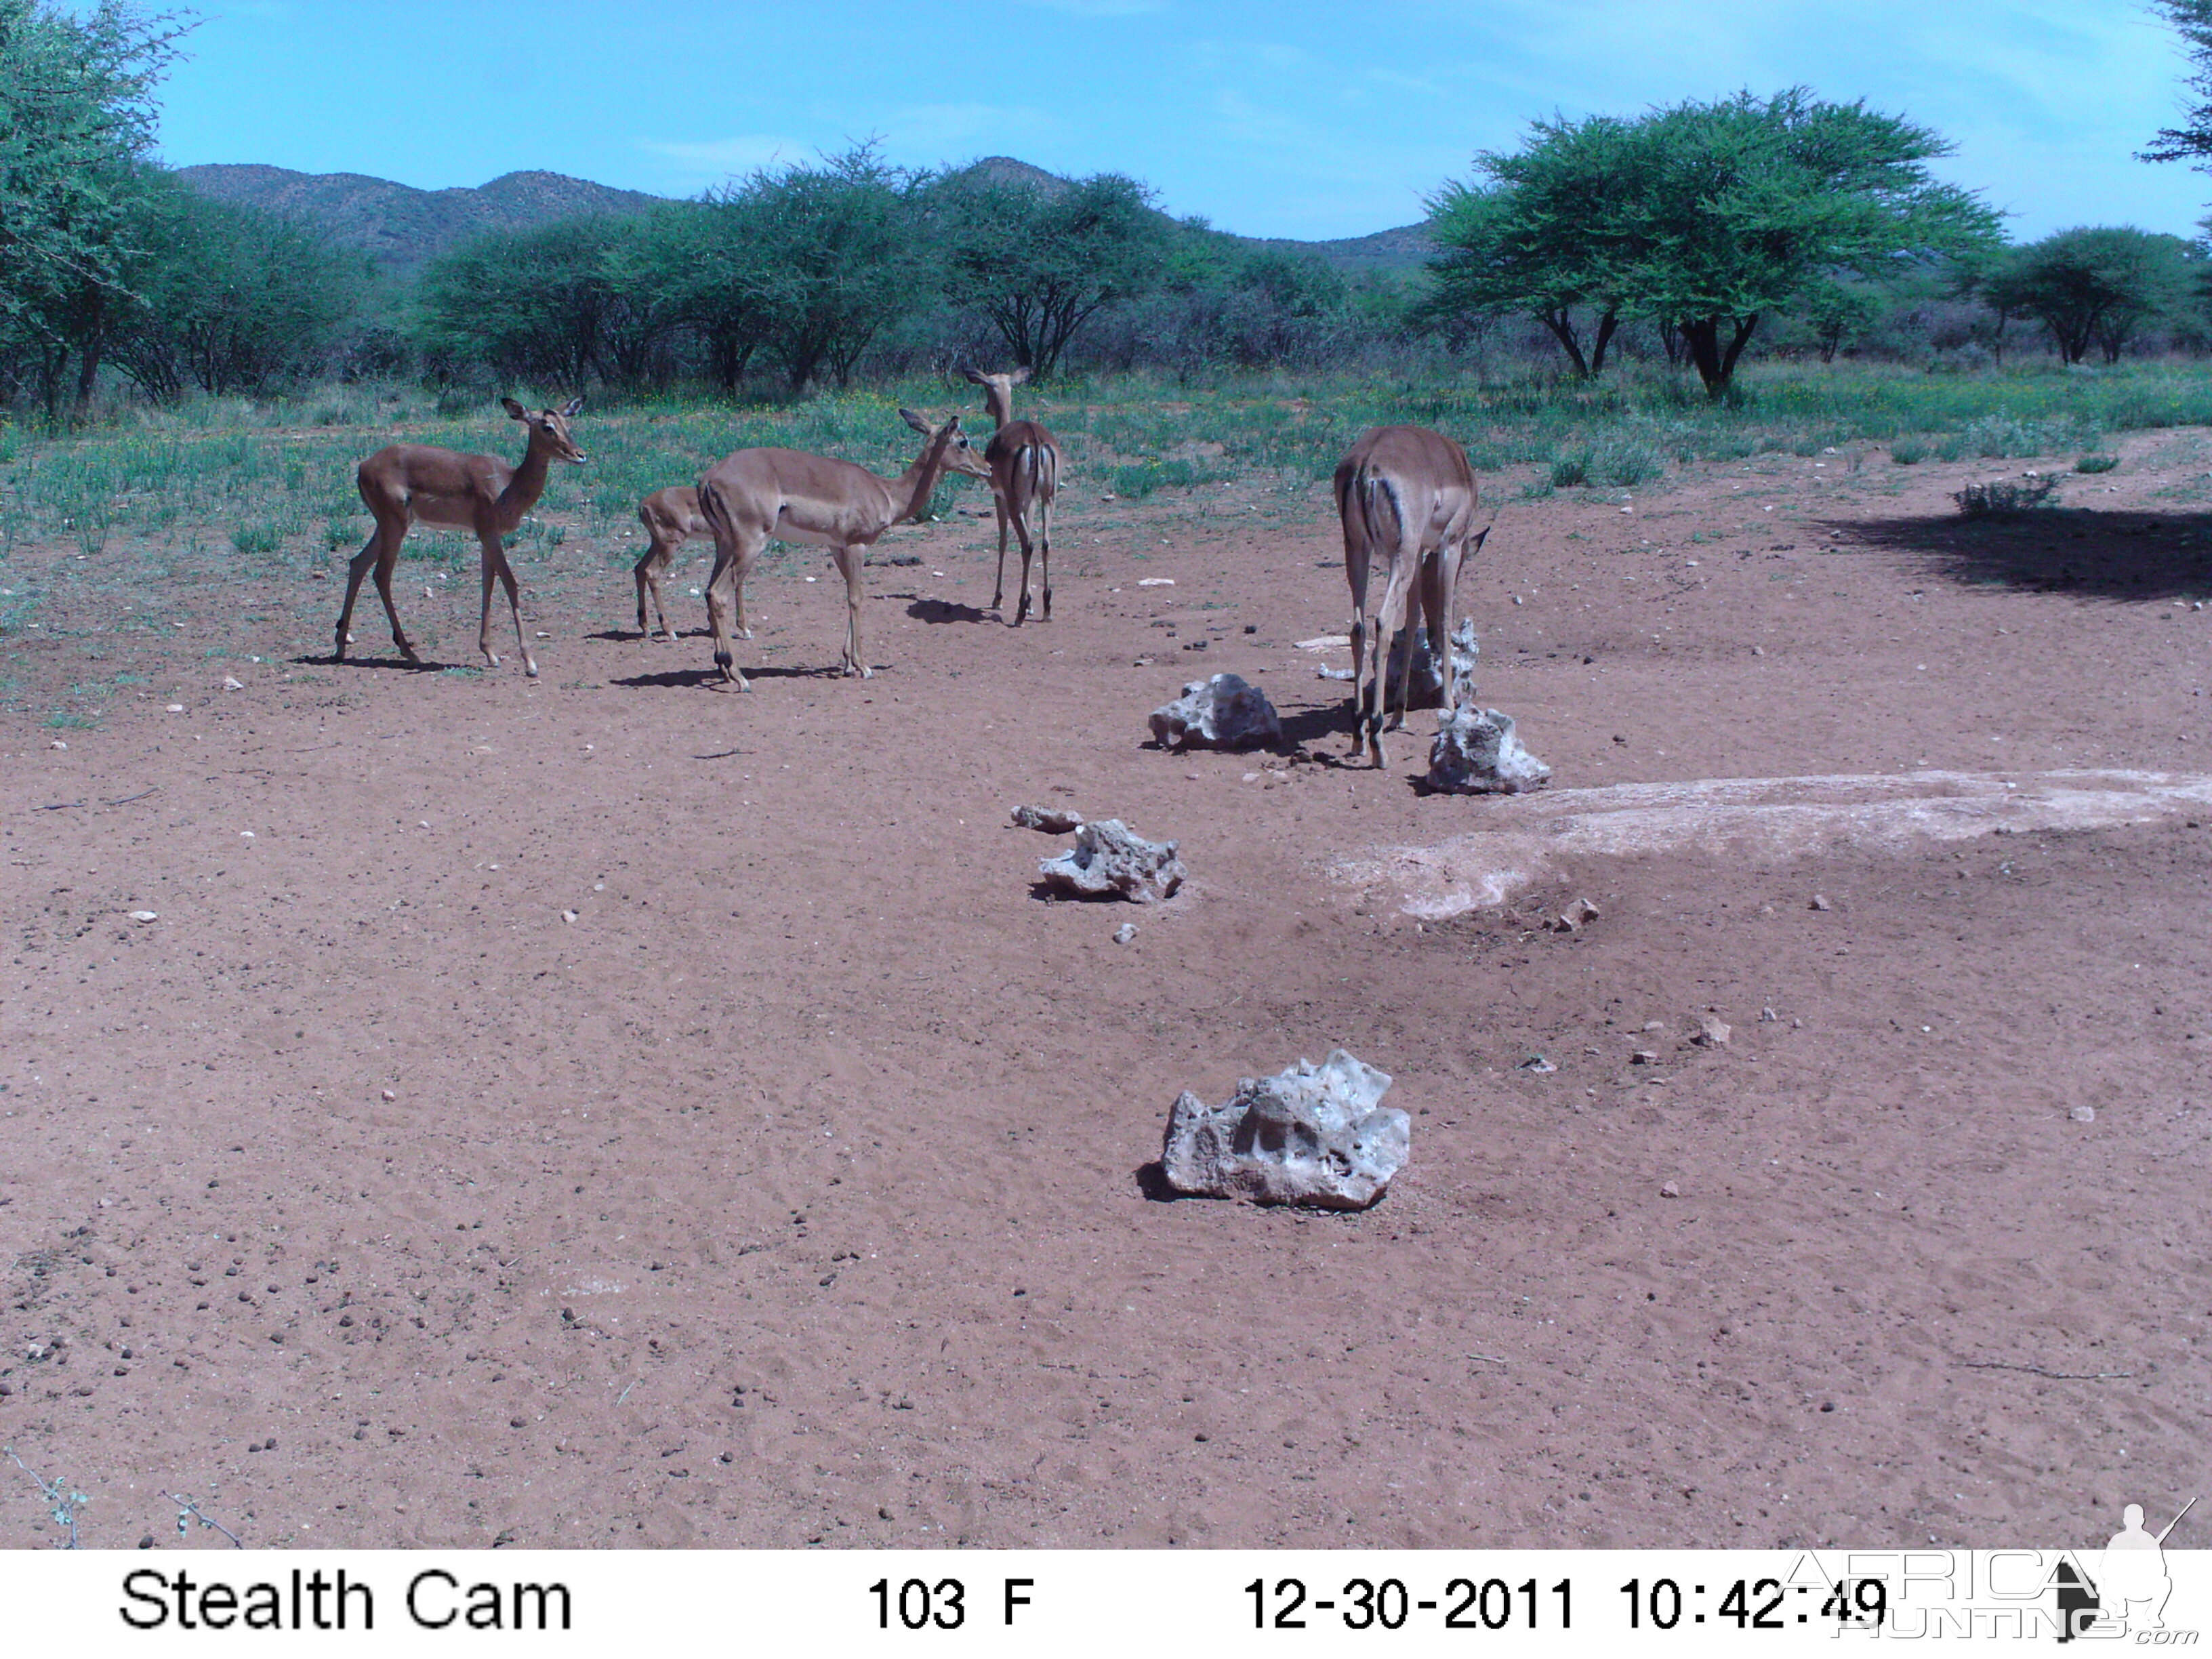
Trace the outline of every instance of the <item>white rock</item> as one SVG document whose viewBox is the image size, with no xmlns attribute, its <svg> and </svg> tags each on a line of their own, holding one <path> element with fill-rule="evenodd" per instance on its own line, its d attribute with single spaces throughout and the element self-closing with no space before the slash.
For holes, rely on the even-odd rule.
<svg viewBox="0 0 2212 1659">
<path fill-rule="evenodd" d="M 1269 1079 L 1241 1079 L 1236 1094 L 1220 1107 L 1209 1107 L 1188 1091 L 1180 1096 L 1170 1110 L 1161 1163 L 1169 1185 L 1181 1193 L 1347 1210 L 1364 1209 L 1380 1199 L 1409 1154 L 1411 1121 L 1404 1111 L 1376 1103 L 1391 1085 L 1390 1077 L 1338 1048 L 1320 1067 L 1303 1060 Z"/>
<path fill-rule="evenodd" d="M 1680 1190 L 1678 1183 L 1670 1181 L 1662 1184 L 1658 1194 L 1664 1199 L 1675 1199 L 1680 1197 Z"/>
<path fill-rule="evenodd" d="M 52 741 L 50 745 L 52 749 L 58 750 L 66 750 L 69 747 L 67 741 L 57 739 Z"/>
<path fill-rule="evenodd" d="M 135 921 L 143 924 L 148 924 L 159 921 L 158 914 L 150 910 L 141 909 L 129 912 L 130 918 Z"/>
<path fill-rule="evenodd" d="M 1732 1027 L 1709 1013 L 1698 1017 L 1697 1028 L 1689 1040 L 1694 1044 L 1705 1047 L 1724 1047 L 1729 1045 L 1732 1033 Z"/>
<path fill-rule="evenodd" d="M 179 703 L 173 703 L 167 706 L 166 712 L 185 712 L 185 705 Z"/>
<path fill-rule="evenodd" d="M 1178 700 L 1153 712 L 1149 718 L 1152 736 L 1163 747 L 1175 750 L 1194 748 L 1242 749 L 1280 740 L 1280 720 L 1266 695 L 1237 675 L 1224 672 L 1185 685 Z"/>
<path fill-rule="evenodd" d="M 1386 669 L 1386 693 L 1395 701 L 1409 641 L 1413 654 L 1406 707 L 1410 709 L 1449 708 L 1474 693 L 1473 677 L 1480 651 L 1471 617 L 1464 618 L 1448 637 L 1447 648 L 1452 684 L 1448 689 L 1431 655 L 1426 629 L 1416 628 L 1401 629 L 1393 641 Z"/>
<path fill-rule="evenodd" d="M 1081 827 L 1085 821 L 1079 814 L 1066 808 L 1020 805 L 1012 809 L 1011 820 L 1016 826 L 1055 834 L 1069 833 Z"/>
<path fill-rule="evenodd" d="M 233 677 L 226 676 L 222 683 L 222 689 L 226 690 L 236 690 L 245 689 L 243 683 Z"/>
<path fill-rule="evenodd" d="M 1151 843 L 1134 835 L 1118 819 L 1088 821 L 1078 829 L 1076 846 L 1060 856 L 1040 862 L 1040 877 L 1049 888 L 1079 896 L 1121 896 L 1139 903 L 1158 902 L 1175 894 L 1187 873 L 1176 854 L 1176 842 Z"/>
<path fill-rule="evenodd" d="M 2075 1106 L 2070 1109 L 2069 1115 L 2071 1120 L 2077 1122 L 2087 1123 L 2094 1122 L 2097 1115 L 2094 1106 L 2085 1104 Z"/>
<path fill-rule="evenodd" d="M 573 909 L 564 909 L 561 913 L 564 923 L 574 924 L 578 919 L 578 913 Z"/>
<path fill-rule="evenodd" d="M 1495 709 L 1480 709 L 1470 704 L 1439 713 L 1437 732 L 1432 744 L 1426 781 L 1430 788 L 1443 793 L 1527 793 L 1545 786 L 1551 780 L 1551 769 L 1528 752 L 1518 741 L 1512 718 Z"/>
<path fill-rule="evenodd" d="M 1140 587 L 1149 587 L 1176 585 L 1175 579 L 1164 578 L 1146 578 L 1139 580 L 1137 586 Z"/>
<path fill-rule="evenodd" d="M 1112 936 L 1113 941 L 1118 945 L 1126 945 L 1133 941 L 1138 931 L 1133 923 L 1125 922 L 1116 929 Z"/>
</svg>

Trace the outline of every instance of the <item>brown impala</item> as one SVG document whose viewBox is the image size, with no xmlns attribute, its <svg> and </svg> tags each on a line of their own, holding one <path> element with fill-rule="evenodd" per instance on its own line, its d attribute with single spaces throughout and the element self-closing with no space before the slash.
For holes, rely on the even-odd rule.
<svg viewBox="0 0 2212 1659">
<path fill-rule="evenodd" d="M 349 627 L 359 589 L 373 566 L 396 647 L 409 665 L 421 660 L 403 631 L 393 602 L 391 580 L 402 542 L 414 521 L 475 531 L 483 550 L 479 650 L 493 667 L 499 660 L 489 641 L 489 617 L 494 580 L 503 583 L 515 625 L 519 648 L 530 677 L 539 672 L 523 636 L 517 582 L 501 545 L 501 536 L 514 530 L 543 492 L 550 459 L 580 464 L 586 459 L 569 438 L 568 421 L 583 405 L 580 397 L 562 410 L 528 411 L 512 398 L 501 400 L 510 416 L 529 428 L 526 453 L 514 467 L 497 458 L 413 444 L 394 444 L 362 462 L 357 475 L 360 494 L 375 520 L 375 528 L 362 552 L 350 562 L 345 600 L 336 629 L 336 657 L 342 661 L 350 640 Z"/>
<path fill-rule="evenodd" d="M 848 617 L 842 668 L 847 675 L 872 676 L 860 639 L 865 550 L 890 526 L 924 515 L 939 482 L 947 471 L 988 479 L 990 469 L 975 454 L 956 415 L 936 427 L 913 411 L 901 409 L 901 416 L 926 439 L 920 457 L 895 479 L 885 479 L 852 462 L 781 448 L 738 450 L 708 470 L 697 487 L 701 510 L 716 540 L 716 558 L 706 595 L 715 659 L 725 681 L 747 690 L 750 684 L 735 666 L 730 632 L 732 610 L 742 623 L 744 580 L 769 538 L 826 545 L 846 583 Z"/>
</svg>

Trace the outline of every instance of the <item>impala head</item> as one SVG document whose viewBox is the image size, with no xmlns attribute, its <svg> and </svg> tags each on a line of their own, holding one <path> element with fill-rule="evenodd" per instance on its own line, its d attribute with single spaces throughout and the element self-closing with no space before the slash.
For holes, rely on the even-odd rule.
<svg viewBox="0 0 2212 1659">
<path fill-rule="evenodd" d="M 960 365 L 960 372 L 969 382 L 984 388 L 986 410 L 997 425 L 1004 426 L 1012 419 L 1012 387 L 1028 382 L 1031 374 L 1030 367 L 1023 366 L 1007 373 L 985 374 L 968 365 Z"/>
<path fill-rule="evenodd" d="M 925 416 L 902 407 L 899 412 L 906 423 L 925 436 L 924 458 L 940 455 L 944 470 L 987 480 L 991 477 L 988 465 L 973 447 L 968 435 L 961 430 L 959 416 L 956 413 L 942 424 L 933 426 Z"/>
<path fill-rule="evenodd" d="M 560 411 L 550 408 L 532 412 L 512 398 L 502 398 L 502 404 L 511 418 L 524 422 L 530 431 L 532 443 L 537 443 L 542 439 L 552 455 L 568 463 L 580 464 L 587 460 L 585 453 L 576 447 L 569 434 L 568 421 L 582 408 L 583 399 L 578 396 Z"/>
</svg>

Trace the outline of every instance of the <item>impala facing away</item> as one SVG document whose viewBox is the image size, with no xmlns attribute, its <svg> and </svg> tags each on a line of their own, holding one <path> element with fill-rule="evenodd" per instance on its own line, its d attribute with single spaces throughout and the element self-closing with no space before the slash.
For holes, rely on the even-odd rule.
<svg viewBox="0 0 2212 1659">
<path fill-rule="evenodd" d="M 1050 620 L 1052 599 L 1049 574 L 1051 510 L 1057 488 L 1060 453 L 1055 437 L 1039 422 L 1012 419 L 1012 387 L 1027 382 L 1031 371 L 1024 366 L 1008 373 L 986 374 L 963 364 L 960 371 L 968 380 L 985 388 L 985 405 L 998 428 L 986 449 L 999 535 L 998 571 L 991 608 L 1001 609 L 1008 525 L 1012 524 L 1022 553 L 1021 594 L 1013 626 L 1019 626 L 1032 605 L 1030 574 L 1032 550 L 1030 514 L 1036 512 L 1038 526 L 1036 544 L 1042 552 L 1042 619 Z"/>
<path fill-rule="evenodd" d="M 708 533 L 709 526 L 701 510 L 696 488 L 683 485 L 657 491 L 641 504 L 639 516 L 648 534 L 648 548 L 635 566 L 640 633 L 648 638 L 654 637 L 648 627 L 647 606 L 648 590 L 662 638 L 672 642 L 678 637 L 667 623 L 662 604 L 661 582 L 670 568 L 676 550 L 694 537 Z M 738 638 L 753 637 L 744 621 L 740 594 L 735 631 Z"/>
<path fill-rule="evenodd" d="M 729 626 L 732 611 L 742 629 L 744 582 L 769 538 L 826 545 L 846 582 L 848 615 L 842 672 L 871 677 L 860 639 L 865 550 L 891 525 L 923 516 L 940 479 L 947 471 L 987 479 L 991 471 L 973 451 L 956 415 L 934 428 L 920 415 L 902 408 L 901 416 L 926 439 L 920 457 L 895 479 L 885 479 L 852 462 L 781 448 L 742 449 L 720 461 L 703 476 L 697 489 L 700 509 L 716 541 L 716 558 L 706 595 L 715 659 L 724 681 L 747 690 L 750 684 L 735 666 Z"/>
<path fill-rule="evenodd" d="M 1346 574 L 1354 605 L 1350 636 L 1354 660 L 1354 754 L 1364 745 L 1377 769 L 1386 764 L 1381 737 L 1386 712 L 1382 677 L 1391 640 L 1401 625 L 1425 623 L 1431 659 L 1449 676 L 1447 643 L 1455 592 L 1462 560 L 1486 540 L 1488 527 L 1474 532 L 1478 489 L 1466 453 L 1457 443 L 1431 430 L 1410 425 L 1373 428 L 1359 439 L 1334 471 L 1334 492 L 1343 530 Z M 1370 611 L 1367 600 L 1370 557 L 1379 550 L 1388 570 L 1380 608 Z M 1408 647 L 1399 678 L 1393 729 L 1400 723 L 1407 697 L 1413 652 Z M 1445 706 L 1456 702 L 1457 686 L 1446 684 Z"/>
<path fill-rule="evenodd" d="M 397 648 L 410 665 L 421 662 L 397 617 L 390 582 L 402 543 L 412 522 L 475 531 L 483 550 L 479 649 L 492 667 L 499 662 L 488 641 L 489 610 L 495 579 L 504 585 L 526 672 L 534 678 L 539 672 L 523 635 L 517 584 L 500 538 L 515 529 L 542 494 L 550 459 L 580 465 L 586 459 L 570 439 L 568 421 L 583 405 L 579 397 L 561 410 L 529 411 L 512 398 L 502 400 L 508 415 L 528 428 L 526 453 L 514 467 L 495 457 L 411 444 L 394 444 L 362 462 L 357 476 L 359 491 L 376 525 L 362 551 L 350 562 L 345 601 L 336 627 L 336 659 L 343 661 L 357 594 L 372 566 Z"/>
</svg>

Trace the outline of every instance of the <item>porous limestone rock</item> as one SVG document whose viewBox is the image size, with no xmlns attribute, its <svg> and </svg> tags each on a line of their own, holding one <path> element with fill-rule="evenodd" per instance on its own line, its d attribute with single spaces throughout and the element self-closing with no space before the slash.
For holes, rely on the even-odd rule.
<svg viewBox="0 0 2212 1659">
<path fill-rule="evenodd" d="M 1012 822 L 1017 826 L 1055 834 L 1066 833 L 1079 828 L 1085 821 L 1080 815 L 1065 808 L 1025 805 L 1014 806 L 1011 812 Z"/>
<path fill-rule="evenodd" d="M 1407 1112 L 1377 1104 L 1393 1079 L 1339 1048 L 1319 1067 L 1303 1059 L 1270 1079 L 1242 1079 L 1236 1094 L 1220 1107 L 1210 1107 L 1186 1090 L 1170 1109 L 1161 1162 L 1168 1184 L 1180 1193 L 1345 1210 L 1365 1209 L 1380 1199 L 1409 1154 L 1411 1122 Z"/>
<path fill-rule="evenodd" d="M 1187 684 L 1178 700 L 1155 711 L 1149 718 L 1153 738 L 1169 750 L 1190 748 L 1243 749 L 1280 740 L 1281 728 L 1278 714 L 1263 692 L 1236 674 L 1224 672 L 1203 681 Z"/>
<path fill-rule="evenodd" d="M 1440 713 L 1426 781 L 1430 788 L 1445 793 L 1528 793 L 1549 782 L 1552 769 L 1528 752 L 1518 741 L 1512 718 L 1498 711 L 1466 705 Z"/>
<path fill-rule="evenodd" d="M 1076 845 L 1066 853 L 1040 863 L 1040 877 L 1052 889 L 1085 897 L 1120 896 L 1140 903 L 1158 902 L 1174 895 L 1186 876 L 1174 842 L 1153 843 L 1135 836 L 1118 819 L 1085 821 L 1078 830 Z"/>
<path fill-rule="evenodd" d="M 1386 690 L 1395 698 L 1409 640 L 1414 654 L 1406 708 L 1411 709 L 1443 708 L 1474 695 L 1473 677 L 1480 652 L 1472 617 L 1465 617 L 1447 638 L 1447 652 L 1452 678 L 1451 687 L 1448 689 L 1431 654 L 1425 628 L 1402 628 L 1394 638 L 1386 673 Z"/>
</svg>

